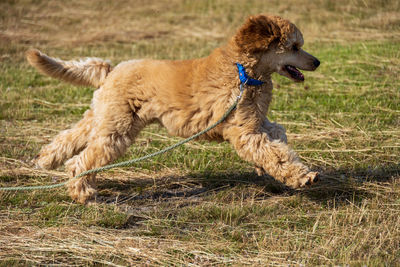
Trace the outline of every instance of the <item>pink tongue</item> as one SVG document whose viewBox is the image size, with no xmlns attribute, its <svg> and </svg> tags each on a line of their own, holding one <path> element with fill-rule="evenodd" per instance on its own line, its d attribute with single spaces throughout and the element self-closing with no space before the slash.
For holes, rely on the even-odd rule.
<svg viewBox="0 0 400 267">
<path fill-rule="evenodd" d="M 298 80 L 303 80 L 304 78 L 303 74 L 298 70 L 294 67 L 290 65 L 287 65 L 286 67 L 289 72 L 293 78 L 300 79 Z"/>
</svg>

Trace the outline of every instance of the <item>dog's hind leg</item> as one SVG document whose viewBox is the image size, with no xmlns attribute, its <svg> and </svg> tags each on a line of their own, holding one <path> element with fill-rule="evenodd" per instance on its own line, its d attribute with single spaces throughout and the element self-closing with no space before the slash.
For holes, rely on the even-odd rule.
<svg viewBox="0 0 400 267">
<path fill-rule="evenodd" d="M 93 113 L 92 109 L 85 111 L 83 118 L 75 125 L 70 129 L 63 131 L 55 137 L 51 143 L 43 147 L 36 158 L 33 160 L 38 167 L 46 169 L 52 169 L 56 168 L 60 165 L 66 160 L 79 153 L 83 149 L 85 148 L 88 139 L 93 126 Z"/>
<path fill-rule="evenodd" d="M 94 116 L 96 124 L 93 130 L 94 134 L 92 134 L 86 148 L 80 154 L 73 157 L 69 160 L 65 164 L 71 178 L 85 171 L 107 165 L 125 153 L 126 149 L 131 145 L 136 136 L 145 125 L 145 124 L 131 108 L 128 103 L 120 103 L 124 99 L 109 99 L 109 101 L 103 101 L 96 107 Z M 89 175 L 71 180 L 67 185 L 70 196 L 75 200 L 81 203 L 85 203 L 95 195 L 96 191 L 95 178 L 97 174 L 89 174 Z"/>
</svg>

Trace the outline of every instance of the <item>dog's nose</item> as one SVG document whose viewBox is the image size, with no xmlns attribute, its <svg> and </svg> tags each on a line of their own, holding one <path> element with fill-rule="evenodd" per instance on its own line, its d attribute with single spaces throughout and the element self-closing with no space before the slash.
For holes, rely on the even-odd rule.
<svg viewBox="0 0 400 267">
<path fill-rule="evenodd" d="M 320 61 L 317 59 L 315 59 L 313 63 L 316 68 L 320 65 Z"/>
</svg>

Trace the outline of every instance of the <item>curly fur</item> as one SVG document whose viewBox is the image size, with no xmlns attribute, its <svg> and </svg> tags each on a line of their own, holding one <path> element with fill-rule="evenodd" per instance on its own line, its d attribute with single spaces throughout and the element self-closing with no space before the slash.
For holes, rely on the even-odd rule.
<svg viewBox="0 0 400 267">
<path fill-rule="evenodd" d="M 29 49 L 26 54 L 28 62 L 42 73 L 50 76 L 56 78 L 72 83 L 76 85 L 99 87 L 102 85 L 106 78 L 107 74 L 111 71 L 111 67 L 109 63 L 98 58 L 88 58 L 78 61 L 64 61 L 59 59 L 51 58 L 36 49 Z"/>
<path fill-rule="evenodd" d="M 277 16 L 270 16 L 261 15 L 257 16 L 253 16 L 249 17 L 247 21 L 239 30 L 234 39 L 236 43 L 241 49 L 244 53 L 252 53 L 265 51 L 268 49 L 269 45 L 276 41 L 280 47 L 285 46 L 289 34 L 297 30 L 296 26 L 281 18 Z"/>
<path fill-rule="evenodd" d="M 284 67 L 289 65 L 306 70 L 315 70 L 319 63 L 317 59 L 301 49 L 303 38 L 300 31 L 292 23 L 277 16 L 257 15 L 249 18 L 226 45 L 214 50 L 208 57 L 183 61 L 137 60 L 122 62 L 113 69 L 101 60 L 88 60 L 75 65 L 50 58 L 37 51 L 28 53 L 28 60 L 41 71 L 51 76 L 77 84 L 92 85 L 100 88 L 95 91 L 91 108 L 85 113 L 84 118 L 71 129 L 61 133 L 48 145 L 43 148 L 36 159 L 37 164 L 44 168 L 55 168 L 64 162 L 71 177 L 86 170 L 106 165 L 125 153 L 143 127 L 152 122 L 158 122 L 168 130 L 169 134 L 184 137 L 190 136 L 202 130 L 221 117 L 239 93 L 239 80 L 235 63 L 239 62 L 245 66 L 249 76 L 265 81 L 262 86 L 254 87 L 248 86 L 236 110 L 221 124 L 201 137 L 208 140 L 229 141 L 243 159 L 254 163 L 259 174 L 268 173 L 280 181 L 294 188 L 313 183 L 316 179 L 317 173 L 309 170 L 286 144 L 287 140 L 284 128 L 280 124 L 270 122 L 266 116 L 272 96 L 271 74 L 275 72 L 293 79 Z M 70 181 L 68 187 L 71 197 L 79 202 L 84 203 L 95 195 L 95 175 Z"/>
</svg>

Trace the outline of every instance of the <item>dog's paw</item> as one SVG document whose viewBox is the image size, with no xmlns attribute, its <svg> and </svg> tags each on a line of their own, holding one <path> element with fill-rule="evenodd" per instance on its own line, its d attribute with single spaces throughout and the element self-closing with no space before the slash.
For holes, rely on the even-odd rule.
<svg viewBox="0 0 400 267">
<path fill-rule="evenodd" d="M 262 176 L 268 173 L 266 173 L 266 171 L 261 167 L 256 165 L 254 166 L 255 170 L 255 171 L 258 176 Z"/>
<path fill-rule="evenodd" d="M 79 155 L 76 155 L 74 156 L 65 162 L 65 167 L 70 178 L 72 178 L 84 171 L 84 170 L 79 162 Z"/>
<path fill-rule="evenodd" d="M 307 171 L 307 172 L 295 177 L 291 177 L 288 179 L 286 179 L 285 184 L 290 187 L 294 189 L 302 188 L 308 186 L 309 186 L 315 183 L 319 180 L 319 176 L 318 172 Z"/>
<path fill-rule="evenodd" d="M 79 155 L 76 155 L 67 161 L 65 164 L 66 169 L 71 180 L 67 184 L 69 194 L 72 199 L 82 204 L 87 204 L 95 202 L 97 194 L 95 179 L 95 174 L 91 174 L 77 178 L 73 178 L 77 175 L 85 171 L 81 163 Z"/>
<path fill-rule="evenodd" d="M 311 185 L 319 181 L 319 173 L 317 172 L 308 172 L 308 173 L 301 177 L 298 181 L 298 188 L 299 188 Z"/>
<path fill-rule="evenodd" d="M 72 180 L 67 184 L 68 188 L 68 192 L 71 198 L 77 202 L 81 203 L 82 204 L 86 204 L 95 202 L 95 199 L 97 194 L 97 190 L 87 181 L 86 177 L 82 178 L 79 178 Z"/>
<path fill-rule="evenodd" d="M 57 167 L 55 163 L 55 159 L 54 155 L 50 154 L 47 154 L 41 153 L 36 156 L 31 161 L 35 166 L 36 168 L 40 169 L 44 169 L 49 170 L 54 169 Z"/>
</svg>

